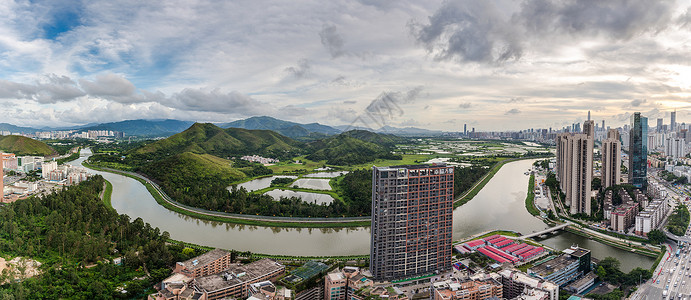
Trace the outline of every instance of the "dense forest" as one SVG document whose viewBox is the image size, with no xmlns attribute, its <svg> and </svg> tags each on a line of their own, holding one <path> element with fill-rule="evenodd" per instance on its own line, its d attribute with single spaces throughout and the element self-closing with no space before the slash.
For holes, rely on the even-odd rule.
<svg viewBox="0 0 691 300">
<path fill-rule="evenodd" d="M 22 281 L 14 280 L 11 274 L 4 272 L 1 276 L 0 299 L 58 299 L 62 298 L 83 299 L 141 298 L 146 292 L 150 292 L 152 285 L 169 275 L 171 265 L 176 261 L 183 260 L 195 255 L 194 251 L 184 251 L 181 245 L 167 245 L 168 233 L 152 227 L 139 218 L 133 221 L 126 215 L 119 215 L 104 205 L 98 195 L 104 187 L 104 179 L 98 175 L 83 183 L 43 197 L 33 197 L 9 204 L 0 210 L 0 252 L 5 258 L 18 256 L 35 259 L 42 263 L 40 270 L 42 274 Z M 117 265 L 111 261 L 117 257 L 123 257 L 123 265 Z"/>
</svg>

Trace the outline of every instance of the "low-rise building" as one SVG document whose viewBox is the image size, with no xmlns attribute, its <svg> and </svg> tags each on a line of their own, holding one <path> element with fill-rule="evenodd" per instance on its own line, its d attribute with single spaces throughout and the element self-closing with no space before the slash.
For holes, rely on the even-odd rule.
<svg viewBox="0 0 691 300">
<path fill-rule="evenodd" d="M 533 277 L 525 273 L 515 270 L 503 269 L 505 270 L 500 271 L 503 295 L 503 299 L 522 299 L 520 297 L 524 297 L 523 299 L 531 299 L 526 297 L 533 297 L 533 299 L 544 300 L 559 300 L 559 285 L 549 281 Z M 534 298 L 534 296 L 539 296 L 538 298 Z"/>
<path fill-rule="evenodd" d="M 589 273 L 573 282 L 564 288 L 566 290 L 573 294 L 581 294 L 593 285 L 595 280 L 597 276 L 593 271 L 589 272 Z"/>
<path fill-rule="evenodd" d="M 231 252 L 221 249 L 215 249 L 208 252 L 183 262 L 177 262 L 174 271 L 175 273 L 179 273 L 194 278 L 219 273 L 229 268 L 231 264 Z"/>
<path fill-rule="evenodd" d="M 182 274 L 175 273 L 162 281 L 159 288 L 157 286 L 158 292 L 148 296 L 148 300 L 206 300 L 206 297 L 201 293 L 197 291 L 191 286 L 188 284 L 194 279 Z"/>
<path fill-rule="evenodd" d="M 276 287 L 272 282 L 268 281 L 264 281 L 256 283 L 250 285 L 250 296 L 246 300 L 288 300 L 292 299 L 292 290 L 288 289 L 284 287 Z"/>
<path fill-rule="evenodd" d="M 279 263 L 267 258 L 244 265 L 240 264 L 230 264 L 229 268 L 219 273 L 199 277 L 195 277 L 192 283 L 197 290 L 203 293 L 208 300 L 221 299 L 231 297 L 249 297 L 250 285 L 264 281 L 274 281 L 285 273 L 285 266 Z"/>
<path fill-rule="evenodd" d="M 562 254 L 552 259 L 530 268 L 526 271 L 530 275 L 540 279 L 547 280 L 563 287 L 591 271 L 591 255 L 590 250 L 574 246 L 564 250 Z"/>
<path fill-rule="evenodd" d="M 614 210 L 611 214 L 610 225 L 613 230 L 621 232 L 626 232 L 628 228 L 634 225 L 635 221 L 635 217 L 638 212 L 638 202 L 630 201 L 626 203 L 621 205 Z"/>
<path fill-rule="evenodd" d="M 337 269 L 333 272 L 326 275 L 324 279 L 324 300 L 346 300 L 361 299 L 365 297 L 356 296 L 356 292 L 364 287 L 373 286 L 373 281 L 362 274 L 359 268 L 347 266 L 341 270 Z"/>
<path fill-rule="evenodd" d="M 652 201 L 646 206 L 644 210 L 639 213 L 635 218 L 635 227 L 634 231 L 636 235 L 646 236 L 651 231 L 658 228 L 666 215 L 670 208 L 670 207 L 668 202 L 666 198 L 658 199 Z"/>
<path fill-rule="evenodd" d="M 463 281 L 453 278 L 445 281 L 439 282 L 433 284 L 433 300 L 479 300 L 492 299 L 492 297 L 501 298 L 503 295 L 503 291 L 501 282 L 489 277 L 482 280 L 478 279 L 474 280 L 467 280 Z"/>
</svg>

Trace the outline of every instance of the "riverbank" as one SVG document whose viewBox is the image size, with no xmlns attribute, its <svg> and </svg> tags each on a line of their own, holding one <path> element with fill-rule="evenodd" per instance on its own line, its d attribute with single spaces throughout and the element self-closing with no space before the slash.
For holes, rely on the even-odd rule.
<svg viewBox="0 0 691 300">
<path fill-rule="evenodd" d="M 528 190 L 526 198 L 525 203 L 526 208 L 529 213 L 534 216 L 538 216 L 540 215 L 540 211 L 536 208 L 534 203 L 535 195 L 534 189 L 535 187 L 535 175 L 531 173 L 529 180 Z"/>
<path fill-rule="evenodd" d="M 140 177 L 128 172 L 103 168 L 89 164 L 85 161 L 83 165 L 88 168 L 99 171 L 112 173 L 131 178 L 136 180 L 143 184 L 158 204 L 172 211 L 189 216 L 205 220 L 237 224 L 270 227 L 309 228 L 336 228 L 359 227 L 370 227 L 370 218 L 366 217 L 346 220 L 342 218 L 302 218 L 254 216 L 249 215 L 243 216 L 236 216 L 225 213 L 208 211 L 196 208 L 189 207 L 172 201 L 166 198 L 165 194 L 159 188 L 155 187 L 148 181 Z"/>
<path fill-rule="evenodd" d="M 496 174 L 501 168 L 506 163 L 529 159 L 551 158 L 549 157 L 524 157 L 507 159 L 496 163 L 480 180 L 477 181 L 473 187 L 455 199 L 453 205 L 454 209 L 461 206 L 465 204 L 474 198 L 479 192 Z"/>
</svg>

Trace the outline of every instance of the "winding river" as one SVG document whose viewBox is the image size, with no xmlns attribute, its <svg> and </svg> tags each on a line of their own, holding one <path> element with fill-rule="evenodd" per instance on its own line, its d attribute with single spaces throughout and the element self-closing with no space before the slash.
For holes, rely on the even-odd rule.
<svg viewBox="0 0 691 300">
<path fill-rule="evenodd" d="M 241 225 L 201 220 L 171 211 L 159 205 L 143 185 L 134 179 L 111 173 L 89 170 L 89 172 L 100 175 L 113 184 L 112 205 L 119 213 L 129 215 L 132 219 L 140 217 L 146 222 L 170 233 L 171 238 L 201 245 L 261 253 L 306 256 L 360 255 L 369 253 L 370 235 L 370 228 L 330 228 L 326 229 L 312 228 L 281 228 Z M 525 234 L 548 228 L 545 224 L 528 213 L 524 205 L 528 182 L 528 177 L 523 173 L 531 167 L 533 160 L 523 160 L 505 164 L 478 194 L 474 199 L 454 211 L 454 240 L 490 230 L 499 229 L 510 229 Z M 652 265 L 653 259 L 627 252 L 568 233 L 561 233 L 541 242 L 557 249 L 563 249 L 575 244 L 591 249 L 594 257 L 601 259 L 609 255 L 622 261 L 622 270 L 627 271 L 638 266 L 648 268 Z M 90 150 L 84 149 L 81 157 L 69 164 L 80 165 L 91 154 Z"/>
</svg>

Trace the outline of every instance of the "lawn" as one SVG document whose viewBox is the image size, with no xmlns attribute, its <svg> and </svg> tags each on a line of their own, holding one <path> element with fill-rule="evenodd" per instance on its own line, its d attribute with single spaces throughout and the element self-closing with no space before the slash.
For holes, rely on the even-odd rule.
<svg viewBox="0 0 691 300">
<path fill-rule="evenodd" d="M 300 172 L 298 173 L 310 172 L 317 168 L 322 167 L 326 165 L 326 160 L 316 162 L 307 159 L 303 156 L 294 158 L 290 161 L 283 161 L 275 165 L 269 166 L 267 167 L 270 169 L 276 174 L 289 173 L 293 173 Z M 298 160 L 302 163 L 300 164 L 296 164 L 295 161 Z"/>
</svg>

